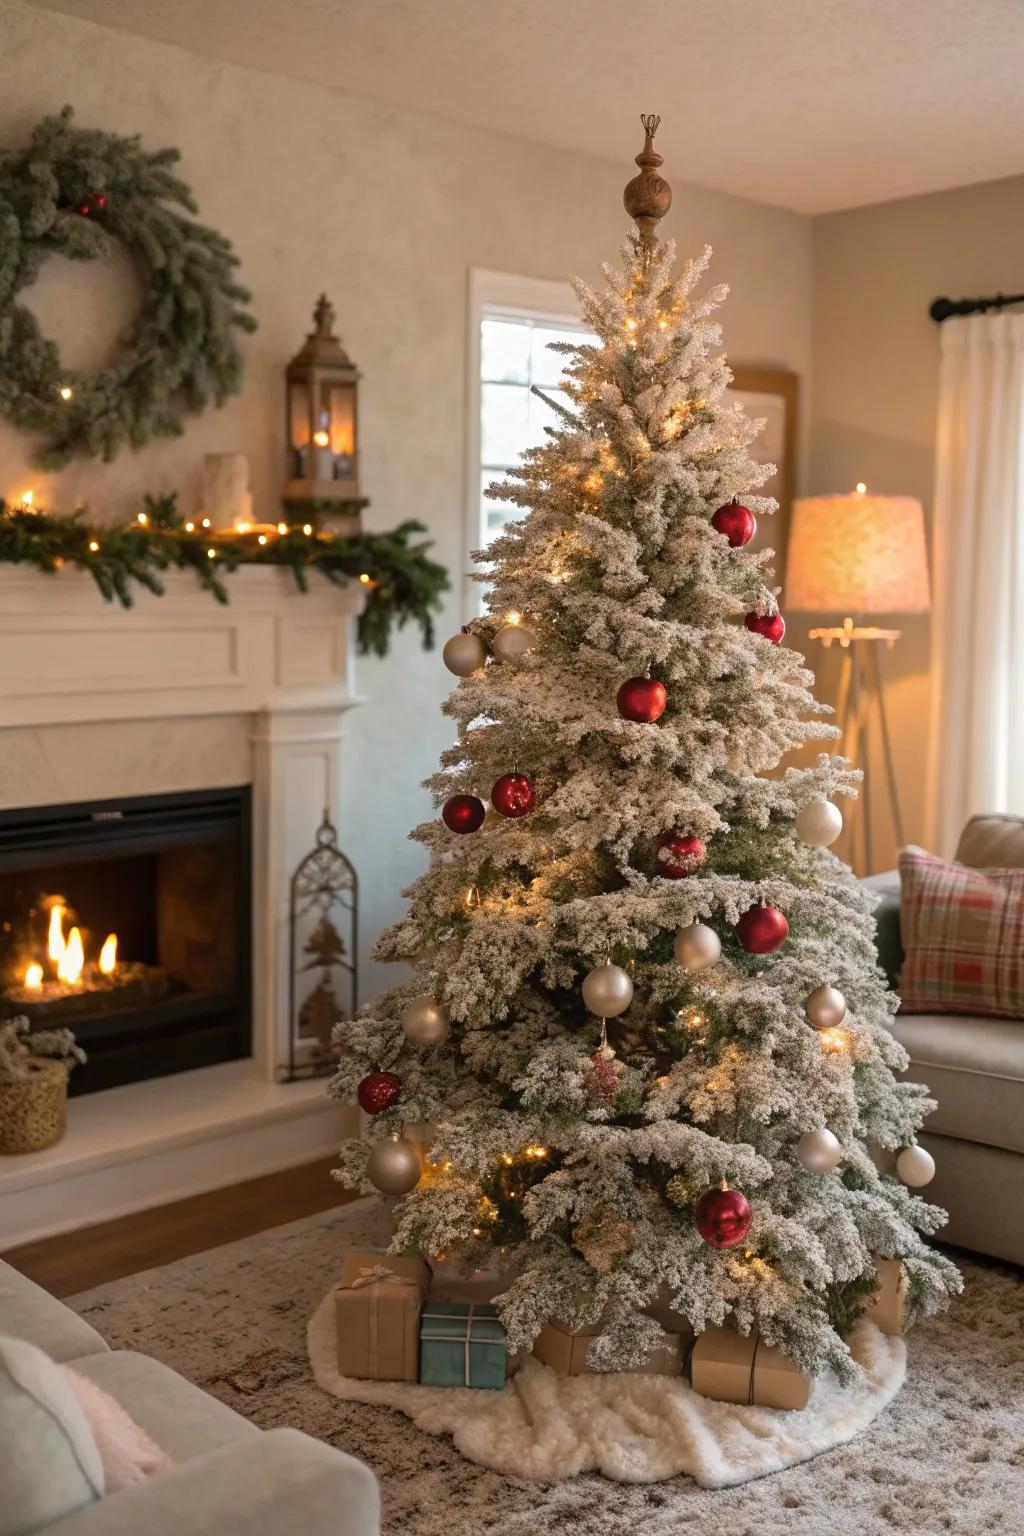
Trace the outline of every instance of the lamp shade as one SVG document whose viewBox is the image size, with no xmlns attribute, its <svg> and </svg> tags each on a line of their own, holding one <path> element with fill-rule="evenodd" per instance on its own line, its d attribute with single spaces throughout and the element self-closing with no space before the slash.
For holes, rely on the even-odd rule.
<svg viewBox="0 0 1024 1536">
<path fill-rule="evenodd" d="M 917 498 L 857 493 L 798 499 L 793 504 L 786 573 L 784 606 L 787 611 L 840 612 L 851 614 L 908 614 L 926 612 L 931 607 L 923 509 Z"/>
</svg>

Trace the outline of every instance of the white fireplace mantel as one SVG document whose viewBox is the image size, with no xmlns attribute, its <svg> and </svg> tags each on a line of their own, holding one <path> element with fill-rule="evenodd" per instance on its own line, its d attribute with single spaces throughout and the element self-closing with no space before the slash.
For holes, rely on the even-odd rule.
<svg viewBox="0 0 1024 1536">
<path fill-rule="evenodd" d="M 166 572 L 162 597 L 135 586 L 132 608 L 105 602 L 87 573 L 71 569 L 50 575 L 14 566 L 0 568 L 0 809 L 157 792 L 248 782 L 253 790 L 253 1061 L 98 1093 L 72 1103 L 68 1137 L 54 1152 L 0 1160 L 0 1247 L 305 1160 L 335 1147 L 352 1116 L 326 1099 L 322 1083 L 282 1084 L 278 1079 L 288 1051 L 288 895 L 291 873 L 310 845 L 325 807 L 338 825 L 344 713 L 355 704 L 353 631 L 365 594 L 355 581 L 340 589 L 313 571 L 304 595 L 287 569 L 247 567 L 223 578 L 231 601 L 220 605 L 191 572 Z M 138 1115 L 149 1136 L 142 1161 L 122 1128 Z M 122 1127 L 105 1138 L 104 1124 Z"/>
</svg>

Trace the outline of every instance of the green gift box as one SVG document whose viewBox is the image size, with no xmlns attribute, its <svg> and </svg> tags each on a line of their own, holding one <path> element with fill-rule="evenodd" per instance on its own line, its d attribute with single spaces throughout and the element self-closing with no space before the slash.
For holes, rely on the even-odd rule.
<svg viewBox="0 0 1024 1536">
<path fill-rule="evenodd" d="M 467 1387 L 499 1390 L 505 1385 L 507 1357 L 505 1331 L 494 1307 L 486 1304 L 462 1302 L 428 1302 L 421 1315 L 420 1330 L 420 1384 L 442 1387 Z"/>
</svg>

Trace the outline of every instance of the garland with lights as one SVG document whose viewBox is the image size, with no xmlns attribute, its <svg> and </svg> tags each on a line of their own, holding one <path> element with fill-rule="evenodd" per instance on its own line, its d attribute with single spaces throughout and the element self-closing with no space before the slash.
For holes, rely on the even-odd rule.
<svg viewBox="0 0 1024 1536">
<path fill-rule="evenodd" d="M 77 452 L 111 461 L 125 445 L 139 447 L 154 438 L 181 435 L 183 410 L 197 412 L 240 392 L 244 364 L 234 334 L 253 331 L 257 324 L 245 308 L 251 294 L 233 279 L 237 260 L 226 237 L 188 217 L 198 209 L 188 187 L 170 169 L 180 157 L 175 148 L 144 152 L 140 139 L 75 127 L 71 107 L 36 123 L 26 149 L 0 157 L 0 411 L 15 425 L 45 436 L 35 462 L 43 469 L 59 469 Z M 112 366 L 93 372 L 64 368 L 56 344 L 43 335 L 35 318 L 16 296 L 33 283 L 50 254 L 85 262 L 106 254 L 116 241 L 133 255 L 142 277 L 143 301 Z"/>
<path fill-rule="evenodd" d="M 433 618 L 449 583 L 445 568 L 427 556 L 428 544 L 411 542 L 426 527 L 411 519 L 390 532 L 335 535 L 319 532 L 311 523 L 260 525 L 231 530 L 212 530 L 208 519 L 184 520 L 177 510 L 175 494 L 145 498 L 145 508 L 128 526 L 104 527 L 89 522 L 83 509 L 70 515 L 37 510 L 30 491 L 19 505 L 9 505 L 0 498 L 0 563 L 26 563 L 53 574 L 69 563 L 89 572 L 105 599 L 131 607 L 135 582 L 157 596 L 164 593 L 159 574 L 170 569 L 189 569 L 219 603 L 230 601 L 224 578 L 242 565 L 288 566 L 302 592 L 308 590 L 308 572 L 314 570 L 339 587 L 357 579 L 367 591 L 367 601 L 358 621 L 359 652 L 386 655 L 393 628 L 417 622 L 426 648 L 433 645 Z"/>
</svg>

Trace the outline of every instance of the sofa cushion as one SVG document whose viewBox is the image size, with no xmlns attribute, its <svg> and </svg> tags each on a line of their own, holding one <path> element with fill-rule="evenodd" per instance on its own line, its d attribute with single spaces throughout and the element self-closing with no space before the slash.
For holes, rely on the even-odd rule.
<svg viewBox="0 0 1024 1536">
<path fill-rule="evenodd" d="M 976 869 L 939 859 L 916 847 L 902 849 L 899 862 L 902 890 L 900 924 L 905 956 L 899 988 L 906 1012 L 946 1013 L 1024 1019 L 1024 870 Z"/>
<path fill-rule="evenodd" d="M 978 869 L 991 868 L 1024 869 L 1024 818 L 1007 815 L 979 815 L 971 818 L 965 826 L 955 855 L 957 862 Z"/>
<path fill-rule="evenodd" d="M 908 1080 L 926 1083 L 939 1106 L 926 1125 L 930 1132 L 1024 1154 L 1024 1021 L 941 1015 L 899 1013 L 891 1028 L 911 1056 Z"/>
<path fill-rule="evenodd" d="M 84 1416 L 59 1366 L 35 1345 L 20 1339 L 0 1337 L 0 1536 L 25 1536 L 99 1499 L 105 1490 L 100 1456 Z"/>
<path fill-rule="evenodd" d="M 0 1332 L 38 1345 L 51 1359 L 61 1362 L 105 1350 L 107 1346 L 99 1334 L 71 1310 L 8 1264 L 0 1260 Z"/>
<path fill-rule="evenodd" d="M 101 1386 L 176 1464 L 196 1455 L 260 1435 L 259 1429 L 225 1405 L 154 1359 L 134 1352 L 114 1350 L 75 1361 L 75 1370 Z"/>
</svg>

